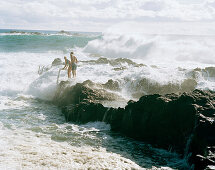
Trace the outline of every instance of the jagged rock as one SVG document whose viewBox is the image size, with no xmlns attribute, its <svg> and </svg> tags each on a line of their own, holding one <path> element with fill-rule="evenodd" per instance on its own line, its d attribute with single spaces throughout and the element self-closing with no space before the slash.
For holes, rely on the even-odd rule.
<svg viewBox="0 0 215 170">
<path fill-rule="evenodd" d="M 53 100 L 53 102 L 59 106 L 66 106 L 72 104 L 78 104 L 82 102 L 83 101 L 91 103 L 93 102 L 95 103 L 99 103 L 99 101 L 105 101 L 105 100 L 109 101 L 113 101 L 118 99 L 122 99 L 121 97 L 114 93 L 109 92 L 102 88 L 93 88 L 98 84 L 96 84 L 89 80 L 86 81 L 82 83 L 78 83 L 75 85 L 70 87 L 69 84 L 69 82 L 62 81 L 59 85 L 57 91 Z"/>
<path fill-rule="evenodd" d="M 123 118 L 119 129 L 117 130 L 126 135 L 155 145 L 166 149 L 171 148 L 176 151 L 182 154 L 187 154 L 185 150 L 188 149 L 188 153 L 192 153 L 190 160 L 191 163 L 195 163 L 195 155 L 199 154 L 204 155 L 206 158 L 208 154 L 207 150 L 207 146 L 215 146 L 215 112 L 214 108 L 215 104 L 215 93 L 207 91 L 195 90 L 191 93 L 184 93 L 181 95 L 171 94 L 162 96 L 160 95 L 150 95 L 141 97 L 138 102 L 131 102 L 127 105 L 123 114 Z"/>
<path fill-rule="evenodd" d="M 183 149 L 186 145 L 187 139 L 192 132 L 193 128 L 195 125 L 195 117 L 196 111 L 195 107 L 191 104 L 189 100 L 183 100 L 179 96 L 176 101 L 175 95 L 171 96 L 151 95 L 140 97 L 138 102 L 129 103 L 125 108 L 125 113 L 124 111 L 123 117 L 119 131 L 128 136 L 150 143 L 163 148 L 167 149 L 171 148 L 183 154 Z"/>
<path fill-rule="evenodd" d="M 130 100 L 125 108 L 106 108 L 97 101 L 106 100 L 115 100 L 118 98 L 100 89 L 94 89 L 89 87 L 95 85 L 92 81 L 87 81 L 81 84 L 79 83 L 71 87 L 65 87 L 67 83 L 62 81 L 60 84 L 60 91 L 56 100 L 55 103 L 64 108 L 62 109 L 67 121 L 71 121 L 75 122 L 84 123 L 91 121 L 103 121 L 108 123 L 111 125 L 111 129 L 115 131 L 120 132 L 125 135 L 151 144 L 159 148 L 170 149 L 179 153 L 183 156 L 189 155 L 187 153 L 192 153 L 189 162 L 196 164 L 195 168 L 198 169 L 198 166 L 208 166 L 214 160 L 210 158 L 212 161 L 208 161 L 209 159 L 203 161 L 202 165 L 198 165 L 196 161 L 197 160 L 196 155 L 203 155 L 206 159 L 209 153 L 208 147 L 214 148 L 215 144 L 215 93 L 209 91 L 195 90 L 189 93 L 184 93 L 180 95 L 176 94 L 158 95 L 160 94 L 146 95 L 141 97 L 137 102 Z"/>
<path fill-rule="evenodd" d="M 58 58 L 54 59 L 54 61 L 52 62 L 52 66 L 62 65 L 63 62 L 62 61 L 60 58 Z"/>
<path fill-rule="evenodd" d="M 93 103 L 85 102 L 83 101 L 76 105 L 71 105 L 63 107 L 62 110 L 63 114 L 64 114 L 67 121 L 71 121 L 80 123 L 84 123 L 96 121 L 102 121 L 102 117 L 103 118 L 105 113 L 107 109 L 102 104 L 98 103 Z"/>
</svg>

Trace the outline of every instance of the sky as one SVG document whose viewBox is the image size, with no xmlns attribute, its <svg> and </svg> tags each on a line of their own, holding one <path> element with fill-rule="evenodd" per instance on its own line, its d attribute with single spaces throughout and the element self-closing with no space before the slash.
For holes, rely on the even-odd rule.
<svg viewBox="0 0 215 170">
<path fill-rule="evenodd" d="M 0 0 L 0 29 L 22 29 L 45 30 L 55 30 L 78 31 L 86 31 L 101 32 L 112 25 L 124 22 L 145 22 L 143 23 L 152 22 L 201 22 L 210 23 L 215 21 L 215 0 Z"/>
</svg>

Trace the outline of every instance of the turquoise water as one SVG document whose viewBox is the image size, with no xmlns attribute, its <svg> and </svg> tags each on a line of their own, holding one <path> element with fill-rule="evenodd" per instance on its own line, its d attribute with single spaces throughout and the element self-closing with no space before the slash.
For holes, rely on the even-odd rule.
<svg viewBox="0 0 215 170">
<path fill-rule="evenodd" d="M 82 48 L 87 45 L 88 41 L 89 41 L 100 38 L 101 37 L 101 33 L 91 33 L 83 32 L 79 33 L 75 32 L 67 32 L 70 34 L 63 34 L 56 31 L 40 31 L 18 30 L 20 31 L 14 30 L 0 30 L 0 52 L 23 52 L 21 51 L 30 52 L 37 52 L 58 51 L 62 51 L 65 53 L 75 47 L 78 47 Z"/>
</svg>

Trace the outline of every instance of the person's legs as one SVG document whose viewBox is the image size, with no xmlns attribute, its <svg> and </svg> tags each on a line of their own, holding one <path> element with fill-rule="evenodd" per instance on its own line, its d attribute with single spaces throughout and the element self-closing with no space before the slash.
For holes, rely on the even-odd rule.
<svg viewBox="0 0 215 170">
<path fill-rule="evenodd" d="M 68 78 L 71 78 L 71 74 L 72 68 L 70 66 L 68 69 Z"/>
<path fill-rule="evenodd" d="M 75 70 L 72 70 L 73 78 L 76 77 Z"/>
<path fill-rule="evenodd" d="M 77 65 L 75 64 L 72 65 L 72 70 L 73 78 L 76 77 L 76 73 Z"/>
</svg>

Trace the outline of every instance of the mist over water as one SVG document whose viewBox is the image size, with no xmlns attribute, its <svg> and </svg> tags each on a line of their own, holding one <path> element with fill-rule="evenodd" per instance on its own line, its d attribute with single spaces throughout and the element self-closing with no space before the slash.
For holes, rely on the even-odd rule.
<svg viewBox="0 0 215 170">
<path fill-rule="evenodd" d="M 28 31 L 10 34 L 10 30 L 1 30 L 0 37 L 0 130 L 1 137 L 0 142 L 0 168 L 12 169 L 47 168 L 57 169 L 82 168 L 106 168 L 133 169 L 161 167 L 176 168 L 188 168 L 186 160 L 179 158 L 179 155 L 163 150 L 156 149 L 147 144 L 123 137 L 110 131 L 110 126 L 102 122 L 93 122 L 83 125 L 67 123 L 59 108 L 50 103 L 54 95 L 57 86 L 56 82 L 59 69 L 64 66 L 51 66 L 52 61 L 57 58 L 69 57 L 69 51 L 74 51 L 79 61 L 76 80 L 72 80 L 71 84 L 88 80 L 100 83 L 105 83 L 110 79 L 117 81 L 122 89 L 118 93 L 127 101 L 131 99 L 137 100 L 142 95 L 158 93 L 163 94 L 174 92 L 178 93 L 192 90 L 196 88 L 215 90 L 215 47 L 215 37 L 212 30 L 205 27 L 194 31 L 182 29 L 172 30 L 170 26 L 153 30 L 148 27 L 139 27 L 133 23 L 124 23 L 112 27 L 102 33 L 91 33 L 61 34 L 54 32 L 39 31 L 40 34 L 30 33 L 33 31 Z M 61 71 L 59 80 L 67 80 L 67 71 Z M 40 75 L 38 73 L 39 66 L 44 66 L 49 69 Z"/>
</svg>

